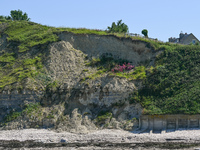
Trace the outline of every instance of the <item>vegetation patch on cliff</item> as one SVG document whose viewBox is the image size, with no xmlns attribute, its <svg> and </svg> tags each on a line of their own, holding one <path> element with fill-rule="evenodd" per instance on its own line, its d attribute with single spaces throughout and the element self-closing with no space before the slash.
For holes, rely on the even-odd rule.
<svg viewBox="0 0 200 150">
<path fill-rule="evenodd" d="M 177 45 L 172 47 L 168 47 L 164 52 L 158 55 L 155 62 L 156 66 L 153 70 L 152 74 L 148 75 L 146 79 L 143 82 L 143 88 L 134 93 L 133 99 L 137 102 L 141 103 L 144 108 L 143 113 L 146 114 L 200 114 L 200 84 L 199 80 L 200 74 L 200 69 L 199 71 L 200 65 L 199 59 L 200 53 L 200 46 L 194 45 L 195 46 L 190 45 L 190 46 Z"/>
<path fill-rule="evenodd" d="M 40 69 L 41 70 L 43 68 L 42 61 L 40 56 L 37 56 L 31 59 L 32 58 L 22 59 L 23 60 L 15 58 L 15 54 L 13 53 L 5 53 L 4 55 L 0 56 L 0 70 L 2 70 L 0 74 L 1 74 L 0 79 L 0 88 L 2 88 L 13 83 L 22 81 L 23 79 L 28 78 L 32 78 L 38 75 Z"/>
</svg>

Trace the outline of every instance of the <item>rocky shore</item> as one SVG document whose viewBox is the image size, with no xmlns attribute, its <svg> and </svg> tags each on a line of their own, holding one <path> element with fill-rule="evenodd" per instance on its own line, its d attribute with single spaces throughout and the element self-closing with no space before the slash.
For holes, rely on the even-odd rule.
<svg viewBox="0 0 200 150">
<path fill-rule="evenodd" d="M 168 131 L 164 134 L 146 133 L 139 134 L 135 132 L 131 132 L 120 130 L 116 130 L 108 129 L 91 132 L 87 134 L 78 134 L 66 132 L 58 132 L 50 130 L 44 129 L 25 129 L 21 130 L 4 130 L 0 131 L 0 149 L 44 149 L 55 149 L 53 150 L 62 149 L 113 149 L 142 149 L 140 150 L 152 149 L 156 150 L 163 149 L 167 150 L 168 149 L 190 149 L 192 150 L 200 148 L 200 130 L 197 129 L 187 130 Z"/>
</svg>

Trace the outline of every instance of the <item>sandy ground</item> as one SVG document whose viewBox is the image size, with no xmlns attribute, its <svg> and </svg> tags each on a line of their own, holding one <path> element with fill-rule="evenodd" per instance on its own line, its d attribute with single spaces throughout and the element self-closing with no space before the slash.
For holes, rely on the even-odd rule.
<svg viewBox="0 0 200 150">
<path fill-rule="evenodd" d="M 24 129 L 22 130 L 6 130 L 0 131 L 0 140 L 16 140 L 20 141 L 33 140 L 37 142 L 50 143 L 61 143 L 59 142 L 68 143 L 92 143 L 90 142 L 97 143 L 107 142 L 112 143 L 133 143 L 135 144 L 140 143 L 157 142 L 155 143 L 161 142 L 159 143 L 168 142 L 173 142 L 194 143 L 200 143 L 200 130 L 196 129 L 190 130 L 185 130 L 169 131 L 163 134 L 155 134 L 145 133 L 139 134 L 121 130 L 114 130 L 108 129 L 104 130 L 100 130 L 86 134 L 75 134 L 67 132 L 63 132 L 59 133 L 51 130 L 41 129 Z M 88 147 L 86 148 L 79 148 L 81 147 L 75 149 L 89 149 Z M 196 148 L 190 148 L 194 150 Z M 199 145 L 199 150 L 200 150 L 200 146 Z M 64 148 L 62 149 L 66 149 L 68 148 Z M 76 148 L 72 148 L 70 149 L 74 149 Z M 197 146 L 196 149 L 198 148 Z M 58 148 L 61 149 L 63 148 Z"/>
</svg>

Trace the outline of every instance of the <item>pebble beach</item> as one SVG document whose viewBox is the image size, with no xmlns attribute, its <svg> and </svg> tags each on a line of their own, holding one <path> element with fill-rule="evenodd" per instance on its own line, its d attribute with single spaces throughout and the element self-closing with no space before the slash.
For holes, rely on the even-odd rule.
<svg viewBox="0 0 200 150">
<path fill-rule="evenodd" d="M 181 149 L 190 149 L 192 150 L 200 148 L 200 130 L 196 129 L 188 130 L 184 130 L 168 131 L 162 134 L 160 133 L 142 133 L 130 132 L 122 130 L 116 130 L 110 129 L 100 130 L 92 132 L 85 134 L 81 134 L 65 132 L 57 132 L 52 130 L 42 129 L 25 129 L 21 130 L 4 130 L 0 131 L 0 139 L 1 143 L 0 145 L 0 149 L 6 149 L 6 143 L 13 142 L 18 142 L 18 144 L 13 144 L 12 148 L 19 149 L 44 149 L 43 146 L 47 146 L 45 149 L 67 149 L 71 147 L 71 149 L 107 149 L 115 147 L 115 149 L 165 149 L 167 150 L 168 148 L 163 145 L 169 145 L 169 150 L 171 149 L 169 144 L 175 145 L 179 145 L 176 149 L 180 149 L 180 144 L 182 144 Z M 24 145 L 18 146 L 20 142 L 25 144 Z M 26 144 L 27 141 L 32 144 Z M 36 143 L 35 145 L 32 143 Z M 185 148 L 184 143 L 186 146 Z"/>
</svg>

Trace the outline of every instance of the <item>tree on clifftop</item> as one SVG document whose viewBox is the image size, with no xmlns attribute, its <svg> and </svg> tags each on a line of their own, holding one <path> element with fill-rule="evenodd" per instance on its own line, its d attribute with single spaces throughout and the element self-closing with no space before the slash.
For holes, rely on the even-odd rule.
<svg viewBox="0 0 200 150">
<path fill-rule="evenodd" d="M 29 19 L 27 13 L 24 13 L 20 10 L 12 10 L 10 13 L 12 21 L 13 20 L 24 20 L 29 21 L 30 19 L 30 17 Z"/>
<path fill-rule="evenodd" d="M 142 34 L 146 37 L 148 37 L 148 30 L 147 29 L 143 29 L 142 32 Z"/>
<path fill-rule="evenodd" d="M 10 12 L 10 16 L 0 16 L 0 20 L 5 20 L 3 19 L 8 20 L 15 20 L 13 21 L 18 20 L 23 20 L 28 21 L 31 19 L 29 18 L 28 17 L 27 13 L 24 13 L 20 10 L 11 10 Z"/>
<path fill-rule="evenodd" d="M 126 24 L 122 23 L 122 20 L 119 20 L 116 25 L 114 21 L 112 24 L 112 26 L 107 28 L 108 30 L 108 32 L 113 33 L 127 33 L 128 31 L 128 26 Z"/>
</svg>

